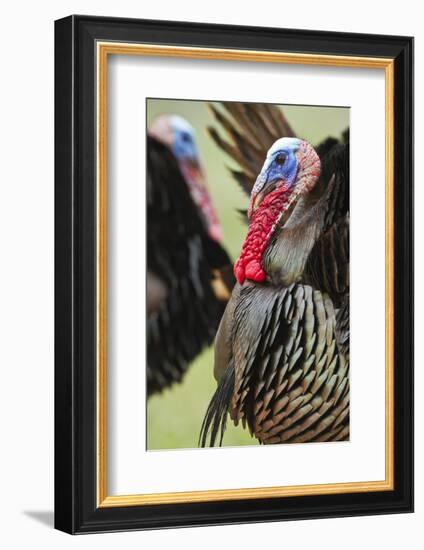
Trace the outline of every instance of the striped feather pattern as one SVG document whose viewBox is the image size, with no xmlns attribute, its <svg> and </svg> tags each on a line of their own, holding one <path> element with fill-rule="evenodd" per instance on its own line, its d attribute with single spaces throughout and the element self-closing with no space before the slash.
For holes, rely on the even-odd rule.
<svg viewBox="0 0 424 550">
<path fill-rule="evenodd" d="M 254 285 L 243 286 L 235 312 L 233 332 L 234 388 L 229 408 L 230 415 L 236 424 L 241 421 L 260 442 L 264 444 L 344 440 L 349 437 L 349 363 L 337 344 L 335 329 L 336 321 L 334 308 L 328 296 L 309 286 L 296 284 L 282 290 Z M 252 345 L 252 337 L 257 338 Z"/>
</svg>

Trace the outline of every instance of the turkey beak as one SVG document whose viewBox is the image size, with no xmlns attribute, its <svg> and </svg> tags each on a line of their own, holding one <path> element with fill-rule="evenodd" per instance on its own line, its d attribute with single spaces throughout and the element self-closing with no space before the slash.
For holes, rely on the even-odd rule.
<svg viewBox="0 0 424 550">
<path fill-rule="evenodd" d="M 265 191 L 260 191 L 255 197 L 253 202 L 252 209 L 252 214 L 255 212 L 263 200 L 266 195 Z"/>
<path fill-rule="evenodd" d="M 265 185 L 254 197 L 252 204 L 251 210 L 251 214 L 253 214 L 257 209 L 260 205 L 266 196 L 273 191 L 274 191 L 278 184 L 279 184 L 283 181 L 281 179 L 277 179 L 272 182 L 265 184 Z"/>
<path fill-rule="evenodd" d="M 206 184 L 206 179 L 201 165 L 198 159 L 194 157 L 186 157 L 182 162 L 183 170 L 188 179 L 195 182 L 202 187 L 206 187 L 207 183 Z"/>
<path fill-rule="evenodd" d="M 193 169 L 197 169 L 200 170 L 200 164 L 198 159 L 194 156 L 187 156 L 187 164 L 193 168 Z"/>
</svg>

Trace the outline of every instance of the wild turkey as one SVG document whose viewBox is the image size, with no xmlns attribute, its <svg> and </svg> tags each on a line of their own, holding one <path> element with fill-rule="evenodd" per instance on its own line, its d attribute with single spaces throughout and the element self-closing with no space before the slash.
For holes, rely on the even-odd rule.
<svg viewBox="0 0 424 550">
<path fill-rule="evenodd" d="M 181 380 L 189 364 L 203 348 L 212 342 L 234 282 L 231 262 L 226 252 L 219 242 L 220 229 L 213 205 L 206 188 L 204 175 L 193 138 L 193 130 L 186 122 L 178 117 L 167 117 L 163 116 L 153 122 L 147 138 L 147 372 L 147 393 L 151 395 Z"/>
<path fill-rule="evenodd" d="M 347 440 L 349 436 L 349 162 L 348 145 L 329 138 L 316 149 L 304 140 L 292 137 L 294 133 L 276 106 L 225 103 L 225 107 L 235 122 L 226 114 L 213 108 L 217 119 L 230 134 L 232 143 L 227 142 L 212 128 L 211 135 L 217 143 L 239 163 L 241 170 L 232 172 L 237 181 L 250 195 L 248 211 L 249 227 L 239 258 L 234 267 L 237 282 L 220 324 L 215 342 L 215 361 L 214 372 L 218 387 L 208 407 L 200 433 L 200 446 L 222 444 L 228 413 L 236 425 L 241 421 L 262 444 Z"/>
</svg>

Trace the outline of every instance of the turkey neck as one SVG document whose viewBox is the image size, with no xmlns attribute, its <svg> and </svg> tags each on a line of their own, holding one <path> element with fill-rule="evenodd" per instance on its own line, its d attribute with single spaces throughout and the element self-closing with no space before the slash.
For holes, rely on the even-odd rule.
<svg viewBox="0 0 424 550">
<path fill-rule="evenodd" d="M 326 194 L 322 197 L 309 195 L 300 197 L 286 221 L 288 209 L 299 195 L 287 193 L 280 196 L 266 197 L 254 214 L 238 261 L 236 262 L 234 271 L 240 285 L 247 279 L 257 282 L 265 281 L 274 286 L 287 286 L 300 280 L 304 270 L 305 264 L 322 226 L 325 209 Z"/>
<path fill-rule="evenodd" d="M 279 224 L 262 256 L 262 265 L 267 275 L 267 281 L 274 286 L 286 286 L 299 281 L 302 277 L 306 261 L 316 240 L 322 221 L 322 210 L 317 202 L 315 207 L 310 197 L 302 197 L 285 225 Z"/>
<path fill-rule="evenodd" d="M 234 267 L 234 274 L 241 285 L 247 279 L 257 282 L 263 282 L 267 275 L 262 266 L 262 258 L 264 253 L 268 246 L 272 246 L 274 232 L 277 228 L 280 220 L 289 205 L 292 193 L 283 187 L 275 189 L 266 196 L 252 216 L 246 237 L 242 247 L 240 255 Z"/>
</svg>

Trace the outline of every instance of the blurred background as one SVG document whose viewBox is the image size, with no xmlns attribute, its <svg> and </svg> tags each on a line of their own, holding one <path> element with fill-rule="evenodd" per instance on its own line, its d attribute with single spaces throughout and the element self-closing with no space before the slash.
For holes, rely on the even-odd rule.
<svg viewBox="0 0 424 550">
<path fill-rule="evenodd" d="M 177 114 L 188 120 L 195 130 L 197 142 L 201 157 L 206 170 L 209 190 L 218 213 L 219 219 L 223 232 L 223 243 L 232 260 L 237 259 L 247 228 L 237 210 L 247 209 L 248 197 L 240 189 L 229 173 L 227 167 L 238 167 L 214 143 L 206 131 L 208 126 L 214 125 L 214 119 L 206 102 L 187 100 L 147 99 L 147 126 L 159 114 Z M 181 384 L 177 384 L 160 394 L 150 397 L 147 402 L 147 449 L 196 448 L 201 425 L 208 404 L 216 388 L 216 382 L 213 376 L 213 345 L 199 355 L 190 366 Z M 335 107 L 281 105 L 282 110 L 297 135 L 316 145 L 328 136 L 341 137 L 342 132 L 349 126 L 349 107 Z M 223 442 L 223 446 L 254 445 L 258 444 L 241 425 L 237 427 L 228 421 Z M 220 103 L 214 103 L 218 108 Z"/>
</svg>

